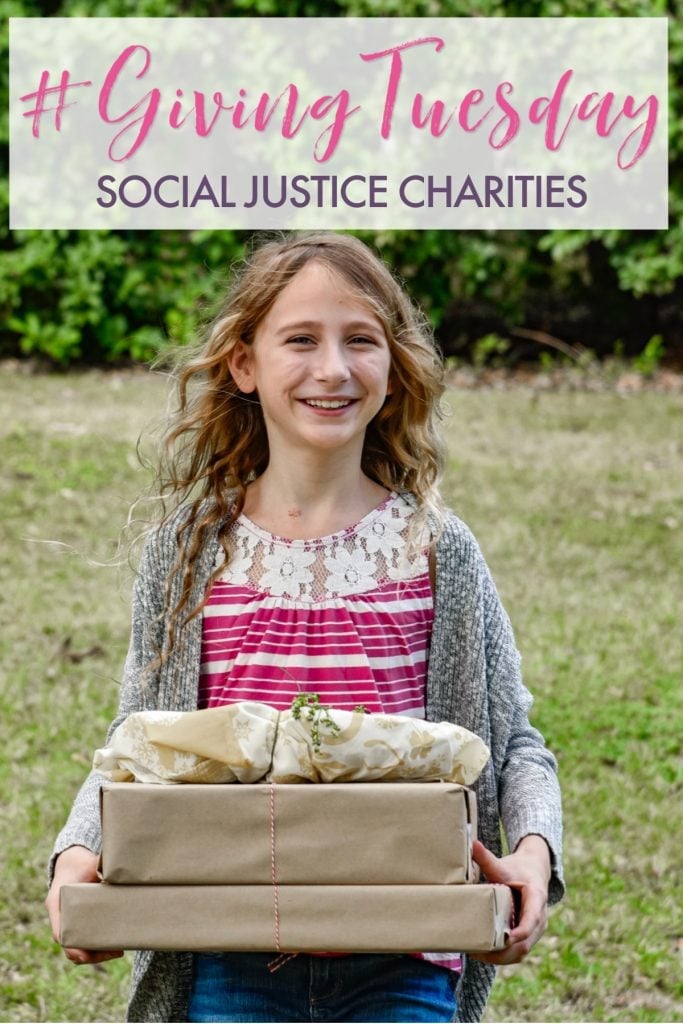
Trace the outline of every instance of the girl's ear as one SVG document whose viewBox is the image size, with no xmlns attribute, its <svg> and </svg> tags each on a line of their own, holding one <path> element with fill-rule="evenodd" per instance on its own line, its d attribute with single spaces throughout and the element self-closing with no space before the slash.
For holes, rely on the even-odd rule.
<svg viewBox="0 0 683 1024">
<path fill-rule="evenodd" d="M 256 388 L 254 378 L 253 355 L 252 348 L 240 340 L 227 357 L 231 374 L 241 392 L 247 394 L 254 392 Z"/>
</svg>

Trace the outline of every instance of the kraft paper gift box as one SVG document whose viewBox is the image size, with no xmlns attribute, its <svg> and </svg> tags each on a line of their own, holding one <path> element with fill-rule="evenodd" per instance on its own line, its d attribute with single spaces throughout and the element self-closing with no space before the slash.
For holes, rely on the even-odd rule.
<svg viewBox="0 0 683 1024">
<path fill-rule="evenodd" d="M 512 922 L 513 905 L 511 889 L 503 885 L 403 886 L 131 886 L 102 884 L 64 885 L 61 890 L 61 942 L 63 946 L 90 949 L 144 949 L 201 951 L 346 952 L 487 951 L 503 947 Z"/>
<path fill-rule="evenodd" d="M 101 800 L 103 842 L 100 869 L 103 880 L 116 884 L 217 885 L 270 885 L 274 876 L 281 885 L 456 884 L 477 881 L 478 871 L 471 858 L 471 843 L 476 834 L 476 804 L 473 792 L 456 783 L 338 783 L 326 785 L 212 785 L 190 784 L 171 786 L 137 783 L 112 783 L 103 785 Z"/>
</svg>

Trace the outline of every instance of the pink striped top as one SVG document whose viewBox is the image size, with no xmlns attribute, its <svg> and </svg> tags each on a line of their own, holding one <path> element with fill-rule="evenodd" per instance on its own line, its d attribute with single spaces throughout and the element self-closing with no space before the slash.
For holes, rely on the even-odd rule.
<svg viewBox="0 0 683 1024">
<path fill-rule="evenodd" d="M 232 527 L 230 539 L 231 560 L 213 586 L 203 612 L 199 707 L 211 707 L 252 699 L 285 711 L 301 691 L 316 692 L 325 704 L 348 710 L 362 704 L 368 710 L 424 718 L 427 664 L 433 612 L 428 560 L 428 539 L 413 541 L 410 527 L 416 506 L 412 495 L 393 493 L 355 525 L 330 536 L 308 540 L 292 540 L 274 536 L 241 515 Z M 454 954 L 416 954 L 457 970 L 461 967 L 460 957 Z"/>
</svg>

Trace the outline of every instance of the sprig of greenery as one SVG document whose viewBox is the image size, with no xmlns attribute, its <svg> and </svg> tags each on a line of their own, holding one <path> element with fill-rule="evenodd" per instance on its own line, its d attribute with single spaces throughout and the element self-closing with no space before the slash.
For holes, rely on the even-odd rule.
<svg viewBox="0 0 683 1024">
<path fill-rule="evenodd" d="M 292 702 L 292 709 L 293 717 L 297 720 L 304 718 L 311 723 L 311 739 L 313 747 L 316 753 L 320 753 L 322 741 L 320 731 L 321 726 L 327 728 L 334 737 L 339 734 L 341 730 L 339 726 L 330 715 L 331 708 L 327 705 L 320 702 L 319 693 L 300 693 Z"/>
</svg>

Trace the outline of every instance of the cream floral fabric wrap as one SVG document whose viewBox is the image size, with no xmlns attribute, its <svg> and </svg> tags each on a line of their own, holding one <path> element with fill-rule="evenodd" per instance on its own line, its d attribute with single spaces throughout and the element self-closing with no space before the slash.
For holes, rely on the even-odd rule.
<svg viewBox="0 0 683 1024">
<path fill-rule="evenodd" d="M 150 783 L 256 783 L 270 770 L 279 712 L 262 703 L 242 702 L 227 706 L 191 712 L 145 711 L 131 714 L 112 734 L 109 745 L 94 752 L 93 767 L 113 782 L 134 781 Z"/>
<path fill-rule="evenodd" d="M 242 702 L 231 705 L 192 712 L 145 711 L 132 714 L 114 731 L 108 746 L 95 752 L 94 768 L 113 781 L 137 781 L 150 783 L 309 782 L 396 781 L 449 781 L 471 786 L 489 759 L 489 749 L 473 732 L 447 722 L 435 723 L 397 715 L 330 710 L 329 715 L 337 728 L 333 729 L 321 719 L 310 721 L 305 712 L 297 719 L 292 711 L 279 712 L 266 705 L 254 702 Z"/>
</svg>

